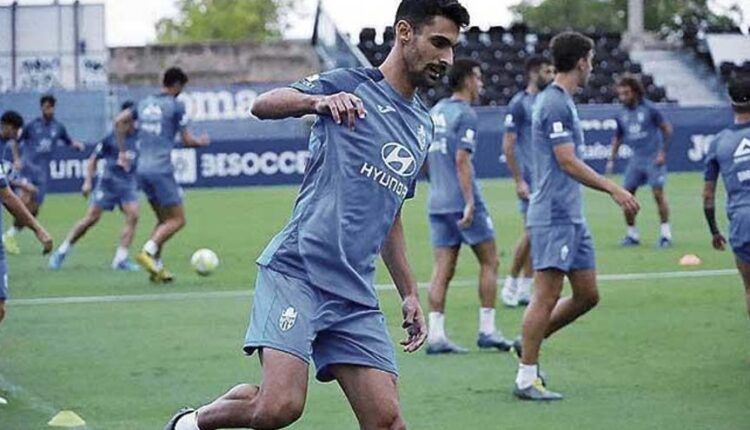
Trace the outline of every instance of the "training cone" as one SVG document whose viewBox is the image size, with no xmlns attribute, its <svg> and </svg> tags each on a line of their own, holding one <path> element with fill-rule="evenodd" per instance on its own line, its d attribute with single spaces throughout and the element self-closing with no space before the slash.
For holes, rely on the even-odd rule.
<svg viewBox="0 0 750 430">
<path fill-rule="evenodd" d="M 696 255 L 692 254 L 686 254 L 680 258 L 679 263 L 682 266 L 697 266 L 701 264 L 702 262 L 700 258 Z"/>
<path fill-rule="evenodd" d="M 4 398 L 0 396 L 0 406 L 3 405 L 7 405 L 8 403 L 8 401 Z"/>
<path fill-rule="evenodd" d="M 71 411 L 61 411 L 51 419 L 48 423 L 49 426 L 56 427 L 64 427 L 69 428 L 84 427 L 86 424 L 84 420 L 79 416 L 75 413 Z"/>
</svg>

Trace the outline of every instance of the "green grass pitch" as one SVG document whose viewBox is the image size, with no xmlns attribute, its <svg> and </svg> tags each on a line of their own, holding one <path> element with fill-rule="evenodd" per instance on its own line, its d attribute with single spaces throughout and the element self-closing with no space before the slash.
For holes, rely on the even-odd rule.
<svg viewBox="0 0 750 430">
<path fill-rule="evenodd" d="M 108 269 L 122 220 L 118 214 L 109 215 L 76 247 L 61 272 L 49 272 L 30 233 L 20 236 L 23 256 L 8 256 L 13 301 L 8 302 L 8 317 L 0 327 L 0 394 L 11 402 L 0 408 L 0 430 L 42 429 L 56 411 L 69 408 L 85 418 L 90 429 L 121 430 L 160 429 L 177 407 L 203 404 L 237 383 L 259 380 L 258 359 L 244 357 L 240 350 L 248 318 L 255 270 L 253 260 L 289 217 L 296 187 L 271 188 L 191 191 L 187 193 L 188 226 L 168 247 L 164 259 L 179 278 L 172 286 L 151 286 L 143 274 L 114 274 Z M 510 396 L 517 361 L 509 354 L 474 351 L 461 357 L 428 357 L 421 351 L 410 356 L 399 352 L 401 398 L 405 416 L 411 429 L 713 429 L 741 430 L 750 428 L 750 322 L 745 311 L 741 282 L 736 274 L 718 274 L 714 276 L 601 281 L 602 302 L 599 307 L 547 343 L 541 360 L 552 387 L 568 396 L 562 403 L 544 405 L 521 403 Z M 632 250 L 616 246 L 625 229 L 619 211 L 606 195 L 586 192 L 587 215 L 597 247 L 600 274 L 616 274 L 733 269 L 732 255 L 711 250 L 701 211 L 700 174 L 672 174 L 667 190 L 672 209 L 675 247 L 669 250 L 654 249 L 659 224 L 649 190 L 641 190 L 642 213 L 639 219 L 644 245 Z M 470 252 L 464 251 L 455 278 L 463 282 L 449 290 L 446 328 L 454 340 L 473 346 L 477 328 L 477 295 L 473 284 L 478 268 Z M 312 383 L 304 416 L 294 429 L 354 429 L 357 424 L 337 385 Z M 521 229 L 511 182 L 506 180 L 483 181 L 484 192 L 498 232 L 502 276 L 507 272 L 510 251 Z M 404 215 L 411 264 L 420 281 L 428 281 L 432 265 L 425 212 L 426 186 L 421 184 L 416 199 L 406 204 Z M 51 195 L 40 218 L 59 242 L 87 205 L 79 195 Z M 221 258 L 221 268 L 211 277 L 201 278 L 189 269 L 190 253 L 201 247 L 213 248 Z M 28 301 L 38 297 L 144 296 L 140 300 L 45 304 Z M 400 339 L 397 292 L 382 291 L 381 302 L 395 338 Z M 517 336 L 523 311 L 499 308 L 498 321 L 507 336 Z M 154 295 L 222 291 L 248 292 L 213 297 L 154 300 Z M 135 245 L 140 247 L 154 220 L 144 209 Z M 676 263 L 684 253 L 695 253 L 703 259 L 701 267 L 686 269 Z M 378 282 L 389 283 L 385 270 L 378 270 Z"/>
</svg>

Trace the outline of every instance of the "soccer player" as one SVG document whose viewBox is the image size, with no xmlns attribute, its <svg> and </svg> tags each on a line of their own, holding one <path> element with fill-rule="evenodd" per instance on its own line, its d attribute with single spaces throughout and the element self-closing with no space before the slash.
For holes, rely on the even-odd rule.
<svg viewBox="0 0 750 430">
<path fill-rule="evenodd" d="M 45 199 L 49 177 L 49 166 L 52 156 L 60 141 L 80 151 L 86 149 L 83 143 L 74 140 L 69 136 L 65 126 L 54 119 L 56 100 L 52 95 L 43 95 L 40 100 L 42 116 L 34 120 L 23 128 L 19 141 L 13 140 L 10 145 L 13 155 L 14 165 L 13 169 L 17 175 L 16 179 L 23 185 L 15 188 L 21 200 L 33 216 L 37 217 Z M 20 249 L 15 237 L 24 227 L 24 221 L 14 218 L 14 223 L 3 236 L 6 252 L 13 254 L 20 254 Z"/>
<path fill-rule="evenodd" d="M 173 67 L 166 70 L 163 77 L 163 85 L 160 93 L 150 96 L 139 102 L 136 109 L 126 109 L 118 115 L 115 122 L 118 130 L 128 129 L 128 123 L 138 118 L 140 146 L 137 173 L 139 185 L 146 195 L 157 219 L 157 223 L 149 239 L 135 259 L 149 274 L 151 281 L 158 283 L 172 282 L 173 274 L 163 266 L 161 256 L 166 242 L 185 226 L 185 216 L 181 189 L 174 176 L 174 168 L 171 162 L 171 152 L 178 134 L 185 147 L 203 147 L 210 144 L 208 136 L 204 134 L 197 138 L 186 128 L 188 121 L 184 103 L 177 98 L 188 82 L 188 77 L 181 69 Z M 131 170 L 130 161 L 122 139 L 118 143 L 119 151 L 118 164 Z"/>
<path fill-rule="evenodd" d="M 729 222 L 729 242 L 735 255 L 735 262 L 744 284 L 748 314 L 750 317 L 750 77 L 732 79 L 728 89 L 734 113 L 734 125 L 720 132 L 711 143 L 706 157 L 705 172 L 705 183 L 703 195 L 705 216 L 712 236 L 712 244 L 715 250 L 724 250 L 727 241 L 717 227 L 715 213 L 715 194 L 718 178 L 721 173 L 727 197 L 726 209 Z"/>
<path fill-rule="evenodd" d="M 81 189 L 85 198 L 91 196 L 90 205 L 84 217 L 77 222 L 69 233 L 65 240 L 51 256 L 49 260 L 49 268 L 56 270 L 60 268 L 74 246 L 100 219 L 103 211 L 112 211 L 117 205 L 125 216 L 125 225 L 122 232 L 120 242 L 111 265 L 112 269 L 126 271 L 137 271 L 139 267 L 128 258 L 128 251 L 134 235 L 139 213 L 137 182 L 134 169 L 139 143 L 135 122 L 131 119 L 121 123 L 125 128 L 118 137 L 118 132 L 114 131 L 102 140 L 88 159 L 85 178 Z M 118 164 L 119 150 L 117 138 L 124 139 L 129 162 L 131 168 L 126 170 Z M 97 167 L 97 160 L 102 160 L 104 165 L 95 187 L 92 186 Z M 134 103 L 129 101 L 122 104 L 122 110 L 133 108 Z"/>
<path fill-rule="evenodd" d="M 658 248 L 669 248 L 672 243 L 672 235 L 669 220 L 669 210 L 664 189 L 666 183 L 667 171 L 666 159 L 672 134 L 672 126 L 662 115 L 653 103 L 644 98 L 645 90 L 640 80 L 630 75 L 625 75 L 618 82 L 616 86 L 619 98 L 623 105 L 623 109 L 617 118 L 617 127 L 612 146 L 612 152 L 606 166 L 606 174 L 611 174 L 621 144 L 625 143 L 634 151 L 625 171 L 624 188 L 634 195 L 640 186 L 648 184 L 652 189 L 661 222 Z M 636 214 L 625 212 L 627 234 L 621 242 L 621 246 L 636 246 L 640 244 L 639 232 L 635 224 Z"/>
<path fill-rule="evenodd" d="M 417 88 L 438 85 L 451 62 L 460 29 L 470 22 L 467 10 L 455 0 L 401 0 L 396 14 L 394 47 L 380 68 L 340 69 L 309 77 L 288 87 L 263 94 L 254 103 L 253 114 L 260 119 L 276 119 L 312 114 L 319 115 L 310 137 L 311 156 L 290 222 L 270 243 L 259 259 L 259 269 L 245 348 L 246 353 L 260 352 L 263 379 L 260 385 L 244 384 L 235 387 L 216 401 L 197 410 L 182 410 L 168 423 L 166 430 L 212 430 L 222 428 L 282 429 L 299 419 L 305 403 L 310 359 L 315 363 L 317 380 L 338 382 L 347 398 L 362 430 L 406 428 L 399 406 L 395 355 L 373 283 L 375 260 L 380 253 L 403 300 L 403 324 L 408 338 L 401 342 L 406 352 L 415 352 L 426 339 L 426 327 L 418 296 L 417 284 L 407 262 L 404 235 L 400 212 L 404 200 L 413 194 L 419 169 L 426 158 L 434 128 L 428 111 L 416 94 Z"/>
<path fill-rule="evenodd" d="M 53 246 L 51 237 L 42 225 L 33 217 L 24 204 L 11 189 L 2 166 L 0 166 L 0 199 L 5 207 L 15 218 L 19 225 L 26 226 L 33 230 L 37 238 L 42 245 L 44 254 L 50 253 Z M 6 111 L 0 118 L 0 143 L 4 145 L 9 142 L 13 145 L 24 123 L 22 118 L 16 111 Z M 8 299 L 8 274 L 4 250 L 0 245 L 0 323 L 6 315 L 5 303 Z M 2 228 L 2 217 L 0 217 L 0 228 Z"/>
<path fill-rule="evenodd" d="M 505 130 L 503 138 L 503 149 L 507 164 L 516 185 L 516 191 L 519 201 L 519 208 L 525 223 L 529 200 L 533 188 L 532 179 L 531 129 L 532 117 L 532 107 L 538 93 L 545 89 L 554 78 L 554 69 L 549 60 L 542 56 L 532 56 L 525 63 L 527 87 L 512 98 L 508 106 L 508 112 L 505 119 Z M 530 244 L 528 233 L 525 229 L 514 249 L 509 274 L 501 291 L 501 299 L 506 306 L 513 307 L 529 304 L 531 293 L 533 271 L 531 263 Z"/>
<path fill-rule="evenodd" d="M 626 212 L 635 213 L 640 208 L 633 195 L 610 180 L 598 174 L 580 159 L 577 151 L 584 143 L 583 133 L 577 110 L 571 95 L 587 84 L 593 68 L 594 42 L 577 32 L 563 32 L 552 38 L 550 49 L 557 74 L 553 83 L 538 96 L 533 108 L 532 123 L 533 182 L 535 190 L 530 199 L 527 221 L 531 242 L 532 261 L 535 272 L 533 297 L 524 315 L 522 340 L 514 344 L 521 357 L 514 390 L 515 396 L 527 400 L 560 400 L 562 396 L 547 389 L 543 380 L 539 376 L 539 354 L 542 341 L 593 308 L 597 304 L 599 296 L 597 287 L 593 241 L 583 214 L 581 184 L 609 194 Z M 569 279 L 573 292 L 572 297 L 560 298 L 565 276 Z"/>
<path fill-rule="evenodd" d="M 480 64 L 470 59 L 457 59 L 448 75 L 452 96 L 437 103 L 431 112 L 435 128 L 435 136 L 428 154 L 430 189 L 428 200 L 429 221 L 434 253 L 434 267 L 429 293 L 429 329 L 427 354 L 452 353 L 465 353 L 469 350 L 452 342 L 446 335 L 444 325 L 445 302 L 448 287 L 454 273 L 461 244 L 466 243 L 471 247 L 480 265 L 479 288 L 480 300 L 478 346 L 482 348 L 496 348 L 506 351 L 512 346 L 495 327 L 495 300 L 497 289 L 498 260 L 492 222 L 484 202 L 472 163 L 478 137 L 478 117 L 470 105 L 478 101 L 483 85 Z"/>
</svg>

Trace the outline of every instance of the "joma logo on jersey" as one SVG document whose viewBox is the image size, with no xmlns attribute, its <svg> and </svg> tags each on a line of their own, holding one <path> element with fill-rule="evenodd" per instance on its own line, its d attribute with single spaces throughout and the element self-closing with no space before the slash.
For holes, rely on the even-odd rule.
<svg viewBox="0 0 750 430">
<path fill-rule="evenodd" d="M 743 138 L 737 147 L 733 155 L 734 163 L 738 163 L 750 160 L 750 139 Z"/>
<path fill-rule="evenodd" d="M 395 173 L 401 176 L 410 177 L 416 173 L 417 163 L 415 158 L 409 150 L 399 143 L 392 142 L 384 145 L 381 151 L 382 158 L 387 167 Z"/>
</svg>

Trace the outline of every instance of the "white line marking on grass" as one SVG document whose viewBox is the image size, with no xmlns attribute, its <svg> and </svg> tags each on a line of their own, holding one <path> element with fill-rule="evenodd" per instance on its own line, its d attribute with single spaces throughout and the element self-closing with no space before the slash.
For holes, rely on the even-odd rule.
<svg viewBox="0 0 750 430">
<path fill-rule="evenodd" d="M 45 422 L 53 417 L 61 411 L 61 410 L 48 401 L 42 398 L 18 385 L 13 383 L 0 374 L 0 391 L 9 395 L 9 402 L 21 402 L 30 406 L 34 410 L 46 416 Z M 93 430 L 93 428 L 87 423 L 84 429 L 87 430 Z"/>
<path fill-rule="evenodd" d="M 216 299 L 239 298 L 249 298 L 254 294 L 252 290 L 239 291 L 197 292 L 132 295 L 120 295 L 98 296 L 42 298 L 10 300 L 6 303 L 11 306 L 25 306 L 65 304 L 110 303 L 135 302 L 147 302 Z M 737 271 L 733 269 L 719 269 L 717 270 L 677 271 L 667 272 L 653 272 L 622 274 L 604 274 L 598 275 L 598 280 L 604 282 L 617 281 L 699 278 L 737 275 Z M 467 287 L 476 285 L 477 280 L 454 280 L 450 285 L 460 287 Z M 375 289 L 380 290 L 391 290 L 395 288 L 393 284 L 376 284 Z M 430 283 L 419 283 L 420 288 L 427 288 Z"/>
</svg>

